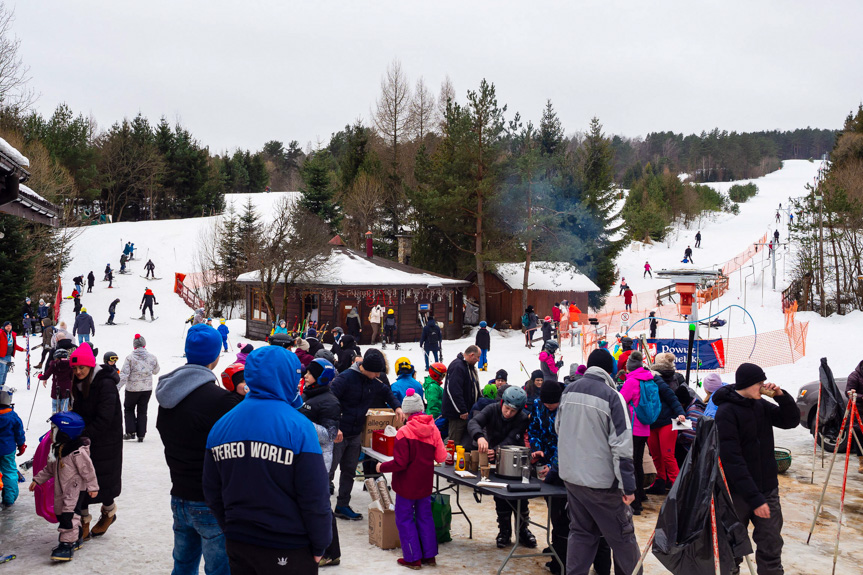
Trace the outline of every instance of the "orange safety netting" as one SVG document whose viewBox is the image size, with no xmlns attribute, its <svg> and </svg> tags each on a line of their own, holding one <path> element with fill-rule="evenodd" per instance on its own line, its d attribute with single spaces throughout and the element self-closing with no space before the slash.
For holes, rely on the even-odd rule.
<svg viewBox="0 0 863 575">
<path fill-rule="evenodd" d="M 800 322 L 796 320 L 797 302 L 792 302 L 782 307 L 785 314 L 785 329 L 744 336 L 722 338 L 725 350 L 725 367 L 719 372 L 734 372 L 741 363 L 751 362 L 766 367 L 794 363 L 805 356 L 808 322 Z M 610 297 L 600 312 L 592 316 L 598 320 L 598 326 L 582 323 L 583 335 L 581 339 L 583 358 L 599 345 L 601 338 L 609 342 L 609 348 L 613 349 L 616 335 L 634 327 L 630 335 L 634 338 L 650 329 L 647 320 L 635 325 L 638 321 L 648 317 L 650 311 L 656 311 L 655 316 L 670 318 L 680 316 L 678 306 L 665 297 L 660 304 L 657 300 L 657 291 L 647 291 L 632 295 L 632 311 L 626 311 L 623 295 Z M 765 233 L 762 237 L 745 250 L 724 264 L 721 269 L 724 277 L 737 271 L 758 253 L 759 247 L 755 244 L 765 244 L 770 240 L 769 234 Z M 699 300 L 703 303 L 714 299 L 726 291 L 726 287 L 718 288 L 718 293 L 699 293 Z"/>
</svg>

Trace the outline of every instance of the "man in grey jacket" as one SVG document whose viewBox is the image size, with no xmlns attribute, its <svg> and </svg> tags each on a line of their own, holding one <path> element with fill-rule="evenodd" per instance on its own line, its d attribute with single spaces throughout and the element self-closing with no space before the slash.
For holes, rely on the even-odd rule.
<svg viewBox="0 0 863 575">
<path fill-rule="evenodd" d="M 126 432 L 123 440 L 133 440 L 137 438 L 138 442 L 143 442 L 147 428 L 147 413 L 153 385 L 153 376 L 159 373 L 160 368 L 157 358 L 145 349 L 146 341 L 142 335 L 136 334 L 133 341 L 133 353 L 125 358 L 120 374 L 120 382 L 118 386 L 118 390 L 125 385 L 126 389 L 124 401 L 124 415 Z"/>
<path fill-rule="evenodd" d="M 568 540 L 567 559 L 567 575 L 588 575 L 602 536 L 613 550 L 616 569 L 632 574 L 640 555 L 635 535 L 630 503 L 634 500 L 635 484 L 632 431 L 625 400 L 616 390 L 610 375 L 613 370 L 613 357 L 599 348 L 590 354 L 584 376 L 568 385 L 564 390 L 555 424 L 558 435 L 559 473 L 567 488 L 567 501 L 571 527 Z"/>
</svg>

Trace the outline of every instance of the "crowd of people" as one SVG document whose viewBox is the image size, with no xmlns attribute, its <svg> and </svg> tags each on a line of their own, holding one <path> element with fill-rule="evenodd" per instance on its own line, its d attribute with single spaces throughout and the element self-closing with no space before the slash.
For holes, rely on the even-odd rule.
<svg viewBox="0 0 863 575">
<path fill-rule="evenodd" d="M 483 386 L 479 373 L 489 368 L 492 337 L 488 325 L 481 321 L 474 343 L 447 364 L 440 361 L 442 333 L 432 317 L 423 328 L 421 341 L 428 374 L 421 383 L 409 358 L 401 357 L 392 364 L 396 379 L 389 381 L 390 363 L 377 346 L 360 352 L 356 325 L 331 330 L 335 343 L 327 349 L 313 326 L 293 336 L 282 321 L 263 348 L 241 343 L 235 361 L 218 375 L 213 371 L 227 347 L 227 325 L 216 328 L 197 310 L 185 338 L 185 365 L 161 376 L 158 359 L 146 349 L 146 339 L 137 333 L 120 368 L 118 355 L 107 351 L 97 363 L 97 350 L 80 337 L 76 347 L 64 323 L 52 330 L 43 386 L 51 379 L 53 459 L 34 474 L 31 490 L 55 477 L 55 507 L 61 540 L 50 557 L 67 562 L 87 539 L 103 536 L 118 517 L 124 440 L 144 442 L 148 427 L 147 409 L 156 376 L 157 424 L 171 478 L 174 574 L 197 573 L 202 559 L 207 573 L 271 573 L 276 565 L 291 564 L 293 573 L 310 573 L 342 561 L 337 522 L 364 519 L 351 505 L 366 415 L 370 408 L 390 407 L 400 425 L 392 463 L 365 465 L 365 473 L 392 473 L 397 524 L 403 555 L 398 564 L 414 569 L 435 564 L 438 550 L 431 519 L 432 469 L 445 458 L 444 441 L 486 453 L 493 462 L 497 446 L 526 445 L 539 480 L 565 487 L 567 496 L 548 499 L 552 547 L 565 567 L 552 559 L 546 566 L 553 573 L 583 574 L 633 571 L 640 555 L 633 522 L 650 496 L 664 496 L 675 483 L 702 416 L 715 417 L 719 433 L 720 451 L 735 509 L 744 524 L 753 523 L 759 573 L 782 573 L 782 518 L 771 427 L 792 428 L 800 422 L 794 399 L 770 382 L 758 365 L 742 364 L 730 386 L 716 374 L 704 378 L 704 399 L 677 373 L 674 354 L 659 354 L 650 360 L 625 336 L 613 353 L 604 341 L 581 363 L 564 368 L 556 339 L 563 322 L 581 310 L 565 301 L 542 321 L 529 306 L 523 324 L 527 348 L 533 347 L 535 330 L 544 332 L 534 371 L 523 385 L 511 385 L 503 368 Z M 5 477 L 27 446 L 6 387 L 0 391 L 0 466 Z M 523 547 L 537 547 L 526 504 L 513 532 L 513 509 L 503 498 L 495 498 L 498 548 L 510 546 L 514 536 Z M 8 321 L 0 345 L 2 358 L 22 350 Z M 3 504 L 13 505 L 18 490 L 14 480 L 4 482 Z M 380 309 L 375 334 L 385 344 L 387 311 Z M 645 449 L 657 472 L 652 485 L 645 484 Z M 863 387 L 863 362 L 848 384 Z M 90 505 L 99 504 L 99 520 L 91 521 Z M 678 433 L 672 423 L 691 425 Z"/>
</svg>

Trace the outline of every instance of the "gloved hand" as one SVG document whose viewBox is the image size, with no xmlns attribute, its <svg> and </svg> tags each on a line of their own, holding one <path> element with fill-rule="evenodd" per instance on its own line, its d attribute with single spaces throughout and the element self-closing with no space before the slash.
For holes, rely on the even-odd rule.
<svg viewBox="0 0 863 575">
<path fill-rule="evenodd" d="M 556 367 L 560 368 L 564 365 L 564 361 L 563 360 L 559 360 L 555 363 Z"/>
<path fill-rule="evenodd" d="M 26 444 L 22 444 L 19 448 L 17 454 L 17 456 L 19 456 L 23 455 L 26 450 L 27 447 Z"/>
</svg>

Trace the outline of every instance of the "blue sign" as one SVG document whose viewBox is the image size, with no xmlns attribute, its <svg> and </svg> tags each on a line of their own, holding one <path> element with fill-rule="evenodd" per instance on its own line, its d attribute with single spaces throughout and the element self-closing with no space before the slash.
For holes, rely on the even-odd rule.
<svg viewBox="0 0 863 575">
<path fill-rule="evenodd" d="M 716 370 L 725 368 L 725 361 L 724 344 L 722 338 L 713 340 L 696 340 L 693 344 L 692 369 Z M 675 357 L 675 368 L 680 371 L 685 371 L 689 339 L 647 339 L 648 347 L 652 358 L 659 353 L 673 353 Z"/>
</svg>

